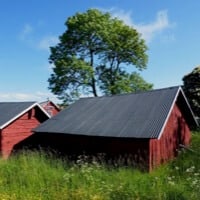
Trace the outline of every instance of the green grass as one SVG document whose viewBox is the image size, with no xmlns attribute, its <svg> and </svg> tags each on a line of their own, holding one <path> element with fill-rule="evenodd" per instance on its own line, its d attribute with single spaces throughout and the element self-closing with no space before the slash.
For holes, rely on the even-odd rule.
<svg viewBox="0 0 200 200">
<path fill-rule="evenodd" d="M 194 151 L 183 150 L 177 159 L 166 165 L 160 167 L 151 173 L 147 173 L 141 172 L 135 169 L 122 167 L 116 168 L 109 168 L 96 163 L 90 164 L 83 162 L 79 162 L 76 164 L 71 164 L 56 158 L 50 154 L 48 155 L 42 152 L 35 152 L 25 151 L 6 160 L 0 159 L 0 199 L 3 200 L 74 200 L 187 200 L 200 200 L 200 132 L 195 132 L 192 137 L 192 143 L 191 147 Z"/>
</svg>

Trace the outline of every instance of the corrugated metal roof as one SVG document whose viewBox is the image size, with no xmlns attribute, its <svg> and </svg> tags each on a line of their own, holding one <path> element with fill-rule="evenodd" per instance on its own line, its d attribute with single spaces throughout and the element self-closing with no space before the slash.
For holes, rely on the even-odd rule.
<svg viewBox="0 0 200 200">
<path fill-rule="evenodd" d="M 165 123 L 170 111 L 179 91 L 180 87 L 171 87 L 173 88 L 168 88 L 139 93 L 110 96 L 106 96 L 93 98 L 83 98 L 74 103 L 54 117 L 48 120 L 35 129 L 34 132 L 55 133 L 72 134 L 81 135 L 111 137 L 138 138 L 158 138 L 161 131 Z"/>
<path fill-rule="evenodd" d="M 29 108 L 33 105 L 37 103 L 33 102 L 0 102 L 0 128 L 3 128 L 5 124 L 6 124 L 17 116 L 21 114 L 24 111 Z"/>
</svg>

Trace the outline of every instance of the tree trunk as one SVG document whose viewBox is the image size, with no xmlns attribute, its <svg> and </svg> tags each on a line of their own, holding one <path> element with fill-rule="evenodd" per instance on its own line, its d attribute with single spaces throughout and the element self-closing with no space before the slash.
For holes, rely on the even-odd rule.
<svg viewBox="0 0 200 200">
<path fill-rule="evenodd" d="M 94 70 L 92 80 L 92 81 L 91 85 L 93 94 L 96 98 L 98 95 L 97 94 L 96 87 L 95 72 L 95 70 Z M 92 67 L 94 69 L 93 62 L 94 64 L 93 57 L 93 52 L 91 49 L 90 54 L 91 59 L 90 64 Z"/>
<path fill-rule="evenodd" d="M 94 76 L 92 79 L 92 90 L 95 97 L 99 96 L 97 94 L 96 88 L 95 84 L 96 86 L 95 81 L 96 83 Z"/>
</svg>

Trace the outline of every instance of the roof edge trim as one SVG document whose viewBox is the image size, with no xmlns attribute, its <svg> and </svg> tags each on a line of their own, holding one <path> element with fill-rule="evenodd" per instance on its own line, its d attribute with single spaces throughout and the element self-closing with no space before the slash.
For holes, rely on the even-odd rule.
<svg viewBox="0 0 200 200">
<path fill-rule="evenodd" d="M 196 118 L 192 109 L 185 94 L 181 86 L 180 90 L 184 98 L 184 100 L 185 100 L 188 107 L 190 111 L 194 121 L 195 122 L 197 127 L 199 127 L 199 125 L 200 125 L 196 119 Z"/>
<path fill-rule="evenodd" d="M 36 103 L 36 107 L 37 105 L 44 113 L 48 118 L 52 118 L 51 117 L 45 109 L 38 103 Z"/>
<path fill-rule="evenodd" d="M 170 109 L 164 123 L 163 124 L 163 125 L 157 139 L 159 140 L 161 137 L 164 131 L 166 125 L 171 114 L 176 101 L 178 97 L 179 93 L 181 89 L 181 87 L 179 86 L 173 101 L 171 105 Z"/>
</svg>

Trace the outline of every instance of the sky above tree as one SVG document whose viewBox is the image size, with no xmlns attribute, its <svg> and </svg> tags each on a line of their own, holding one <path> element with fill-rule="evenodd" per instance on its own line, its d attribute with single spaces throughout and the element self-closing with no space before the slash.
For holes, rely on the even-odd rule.
<svg viewBox="0 0 200 200">
<path fill-rule="evenodd" d="M 0 68 L 1 72 L 0 87 L 0 101 L 22 101 L 31 100 L 42 101 L 49 98 L 57 102 L 57 99 L 49 92 L 47 79 L 50 77 L 52 66 L 48 63 L 48 58 L 50 54 L 49 46 L 53 46 L 58 42 L 58 38 L 65 30 L 64 23 L 68 17 L 72 16 L 77 12 L 84 12 L 90 8 L 96 8 L 102 11 L 107 11 L 111 13 L 113 17 L 117 17 L 129 25 L 135 27 L 146 41 L 148 48 L 149 61 L 147 65 L 147 70 L 141 71 L 141 76 L 147 81 L 154 84 L 154 88 L 159 88 L 177 85 L 181 85 L 183 76 L 192 71 L 192 69 L 200 63 L 199 55 L 200 49 L 200 20 L 199 22 L 200 14 L 199 9 L 200 5 L 200 1 L 196 0 L 183 2 L 179 0 L 174 1 L 172 0 L 167 1 L 155 0 L 128 0 L 124 1 L 120 0 L 72 0 L 61 0 L 57 1 L 51 0 L 45 0 L 41 1 L 37 0 L 22 0 L 18 1 L 8 0 L 0 0 L 0 23 L 1 27 L 0 36 L 0 41 L 1 45 L 0 52 Z"/>
</svg>

